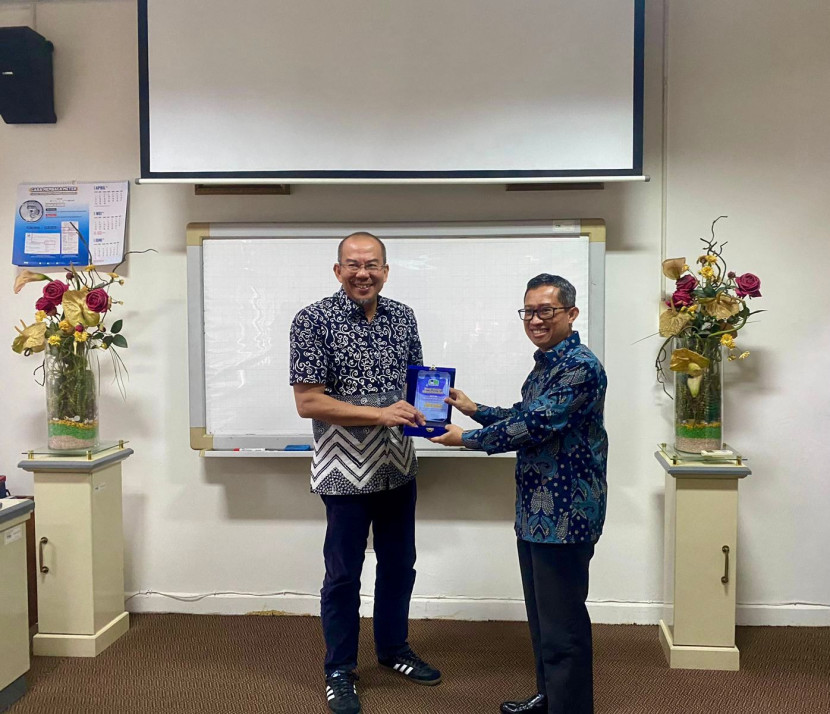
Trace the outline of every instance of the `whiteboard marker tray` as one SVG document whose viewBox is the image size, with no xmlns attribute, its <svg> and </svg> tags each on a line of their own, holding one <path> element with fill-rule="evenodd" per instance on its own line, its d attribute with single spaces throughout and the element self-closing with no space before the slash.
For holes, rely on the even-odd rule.
<svg viewBox="0 0 830 714">
<path fill-rule="evenodd" d="M 229 450 L 201 450 L 200 455 L 206 458 L 311 458 L 313 451 L 296 451 L 250 449 L 240 449 L 239 451 Z M 431 449 L 416 450 L 416 457 L 421 458 L 476 458 L 487 457 L 486 452 L 449 448 Z M 515 458 L 515 453 L 493 454 L 490 458 Z"/>
</svg>

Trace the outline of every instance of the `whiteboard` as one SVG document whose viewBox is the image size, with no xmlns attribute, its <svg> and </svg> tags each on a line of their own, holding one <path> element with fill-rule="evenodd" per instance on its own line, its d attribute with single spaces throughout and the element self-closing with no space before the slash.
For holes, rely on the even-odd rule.
<svg viewBox="0 0 830 714">
<path fill-rule="evenodd" d="M 520 387 L 533 365 L 533 347 L 516 312 L 522 305 L 527 281 L 543 271 L 564 276 L 575 285 L 580 314 L 574 324 L 584 342 L 602 359 L 603 329 L 604 228 L 599 221 L 550 221 L 428 224 L 212 224 L 190 227 L 188 242 L 188 300 L 190 353 L 191 431 L 193 448 L 280 448 L 289 443 L 311 443 L 311 422 L 298 416 L 289 379 L 289 331 L 292 318 L 301 308 L 335 293 L 340 287 L 333 272 L 339 240 L 358 229 L 372 232 L 386 243 L 389 278 L 381 294 L 411 306 L 418 322 L 425 364 L 457 368 L 456 385 L 477 401 L 493 405 L 509 405 L 520 399 Z M 453 420 L 464 428 L 473 428 L 474 422 L 458 412 Z M 418 448 L 442 448 L 419 438 Z"/>
<path fill-rule="evenodd" d="M 466 180 L 515 181 L 587 176 L 628 177 L 642 175 L 644 0 L 336 0 L 139 0 L 141 178 L 274 178 L 289 181 Z"/>
</svg>

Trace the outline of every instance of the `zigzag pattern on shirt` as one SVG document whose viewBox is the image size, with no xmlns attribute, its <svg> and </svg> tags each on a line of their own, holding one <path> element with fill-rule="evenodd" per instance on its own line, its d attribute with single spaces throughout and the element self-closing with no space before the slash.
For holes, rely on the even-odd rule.
<svg viewBox="0 0 830 714">
<path fill-rule="evenodd" d="M 374 431 L 372 437 L 359 446 L 352 444 L 352 439 L 345 438 L 345 434 L 331 430 L 319 441 L 315 443 L 315 454 L 312 464 L 313 479 L 312 483 L 315 487 L 320 479 L 330 474 L 333 469 L 339 469 L 348 480 L 359 488 L 385 460 L 383 452 L 385 447 L 384 439 Z"/>
<path fill-rule="evenodd" d="M 414 455 L 414 449 L 411 438 L 390 439 L 385 427 L 377 427 L 369 432 L 365 439 L 359 440 L 347 430 L 333 426 L 315 441 L 315 453 L 312 463 L 312 487 L 316 488 L 320 482 L 336 470 L 358 489 L 362 488 L 382 466 L 391 465 L 403 473 L 409 473 Z"/>
</svg>

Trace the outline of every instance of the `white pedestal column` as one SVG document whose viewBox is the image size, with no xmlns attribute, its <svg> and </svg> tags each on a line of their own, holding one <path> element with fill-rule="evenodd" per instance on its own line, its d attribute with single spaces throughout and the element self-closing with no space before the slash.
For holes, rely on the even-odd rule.
<svg viewBox="0 0 830 714">
<path fill-rule="evenodd" d="M 18 466 L 34 474 L 34 493 L 37 510 L 36 541 L 38 548 L 38 631 L 33 640 L 34 655 L 95 657 L 129 629 L 129 617 L 124 606 L 123 542 L 122 513 L 121 462 L 133 453 L 132 449 L 115 446 L 107 450 L 82 456 L 64 456 L 33 453 Z"/>
<path fill-rule="evenodd" d="M 739 652 L 735 644 L 735 609 L 737 544 L 738 481 L 752 472 L 741 461 L 718 463 L 671 458 L 661 451 L 654 454 L 666 472 L 664 571 L 666 612 L 659 625 L 659 637 L 670 668 L 725 670 L 739 670 Z"/>
</svg>

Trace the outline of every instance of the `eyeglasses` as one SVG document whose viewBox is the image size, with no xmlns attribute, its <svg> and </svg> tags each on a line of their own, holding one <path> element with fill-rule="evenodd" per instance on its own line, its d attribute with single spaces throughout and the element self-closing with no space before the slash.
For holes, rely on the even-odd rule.
<svg viewBox="0 0 830 714">
<path fill-rule="evenodd" d="M 343 271 L 350 274 L 356 274 L 362 270 L 364 270 L 371 274 L 375 274 L 380 273 L 383 269 L 387 267 L 385 264 L 373 263 L 361 264 L 349 262 L 345 263 L 338 263 Z"/>
<path fill-rule="evenodd" d="M 536 309 L 520 309 L 517 311 L 520 317 L 524 321 L 531 321 L 535 313 L 541 320 L 545 320 L 552 319 L 555 315 L 557 310 L 570 310 L 573 306 L 543 306 Z"/>
</svg>

